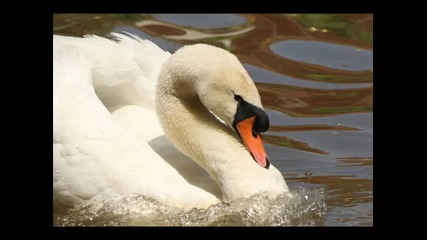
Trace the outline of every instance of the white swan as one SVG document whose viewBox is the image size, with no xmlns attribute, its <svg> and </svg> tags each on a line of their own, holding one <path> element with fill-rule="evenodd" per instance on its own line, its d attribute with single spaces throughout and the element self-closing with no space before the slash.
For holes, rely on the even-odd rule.
<svg viewBox="0 0 427 240">
<path fill-rule="evenodd" d="M 116 41 L 96 36 L 82 38 L 59 36 L 53 36 L 54 60 L 54 130 L 53 134 L 54 152 L 54 202 L 56 206 L 72 206 L 94 198 L 105 199 L 121 194 L 136 193 L 153 198 L 165 204 L 185 209 L 206 208 L 221 201 L 228 201 L 266 191 L 271 197 L 289 191 L 282 175 L 269 161 L 262 145 L 260 133 L 268 129 L 268 118 L 263 109 L 258 92 L 251 78 L 234 55 L 217 47 L 201 44 L 182 47 L 172 55 L 162 50 L 153 43 L 135 36 L 130 37 L 120 34 L 112 33 Z"/>
</svg>

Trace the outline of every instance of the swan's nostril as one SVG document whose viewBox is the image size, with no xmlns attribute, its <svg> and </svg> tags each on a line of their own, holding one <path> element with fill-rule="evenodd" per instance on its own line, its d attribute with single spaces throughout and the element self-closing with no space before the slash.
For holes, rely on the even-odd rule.
<svg viewBox="0 0 427 240">
<path fill-rule="evenodd" d="M 254 138 L 257 138 L 258 133 L 256 129 L 254 127 L 252 130 L 252 134 Z"/>
<path fill-rule="evenodd" d="M 263 168 L 269 169 L 270 163 L 269 159 L 270 158 L 266 157 L 266 166 Z M 250 154 L 255 162 L 258 163 L 255 157 L 251 151 Z"/>
</svg>

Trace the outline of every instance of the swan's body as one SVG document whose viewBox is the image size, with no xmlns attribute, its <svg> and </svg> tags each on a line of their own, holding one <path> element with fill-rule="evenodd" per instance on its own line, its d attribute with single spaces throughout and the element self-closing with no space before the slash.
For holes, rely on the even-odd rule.
<svg viewBox="0 0 427 240">
<path fill-rule="evenodd" d="M 172 55 L 148 41 L 116 34 L 118 42 L 94 36 L 83 38 L 54 36 L 54 204 L 70 207 L 93 198 L 105 199 L 120 194 L 136 193 L 153 198 L 163 203 L 185 209 L 206 208 L 221 201 L 229 201 L 261 192 L 267 192 L 274 196 L 288 191 L 287 185 L 279 171 L 273 165 L 262 167 L 256 163 L 237 135 L 231 128 L 238 103 L 232 99 L 232 93 L 241 95 L 254 109 L 262 109 L 260 98 L 254 84 L 235 56 L 221 49 L 201 44 L 184 47 Z M 228 125 L 221 123 L 213 113 Z"/>
</svg>

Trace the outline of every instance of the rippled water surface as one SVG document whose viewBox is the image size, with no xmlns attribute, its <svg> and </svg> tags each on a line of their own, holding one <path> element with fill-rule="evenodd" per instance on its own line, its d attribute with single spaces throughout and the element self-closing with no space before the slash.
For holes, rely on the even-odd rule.
<svg viewBox="0 0 427 240">
<path fill-rule="evenodd" d="M 250 198 L 236 200 L 230 203 L 222 203 L 214 205 L 206 209 L 193 209 L 187 212 L 180 209 L 164 205 L 152 199 L 137 195 L 121 196 L 105 201 L 91 201 L 64 214 L 56 216 L 55 221 L 56 225 L 69 226 L 88 226 L 92 225 L 101 226 L 125 226 L 129 225 L 133 226 L 137 225 L 152 226 L 290 226 L 314 226 L 323 224 L 324 218 L 326 214 L 323 189 L 319 188 L 310 190 L 306 188 L 298 188 L 291 191 L 292 195 L 281 195 L 271 200 L 266 196 L 260 195 L 255 195 Z"/>
<path fill-rule="evenodd" d="M 292 192 L 292 196 L 283 195 L 273 200 L 260 195 L 226 204 L 215 205 L 206 210 L 197 209 L 187 212 L 165 206 L 143 196 L 122 196 L 106 201 L 92 201 L 65 213 L 54 207 L 54 225 L 86 225 L 278 225 L 373 226 L 373 52 L 372 48 L 373 34 L 373 16 L 368 14 L 316 14 L 250 15 L 219 14 L 207 15 L 200 14 L 186 15 L 181 14 L 81 15 L 54 14 L 54 34 L 78 36 L 89 34 L 105 35 L 112 31 L 120 32 L 126 31 L 151 40 L 164 49 L 173 52 L 182 45 L 203 42 L 224 48 L 236 54 L 256 83 L 271 122 L 269 131 L 264 134 L 267 152 L 273 164 L 282 172 Z"/>
</svg>

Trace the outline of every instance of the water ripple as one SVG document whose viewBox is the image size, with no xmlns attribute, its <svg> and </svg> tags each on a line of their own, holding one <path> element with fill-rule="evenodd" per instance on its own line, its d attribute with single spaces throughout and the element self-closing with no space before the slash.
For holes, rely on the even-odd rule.
<svg viewBox="0 0 427 240">
<path fill-rule="evenodd" d="M 295 40 L 289 40 L 273 43 L 270 47 L 274 52 L 284 57 L 294 60 L 321 65 L 329 68 L 346 70 L 351 71 L 361 71 L 368 70 L 373 68 L 373 52 L 368 50 L 357 48 L 350 46 L 317 41 Z"/>
<path fill-rule="evenodd" d="M 302 79 L 298 79 L 283 75 L 273 72 L 267 70 L 250 64 L 243 64 L 243 65 L 255 82 L 279 84 L 283 85 L 299 87 L 315 89 L 353 89 L 364 88 L 372 86 L 372 83 L 346 83 L 342 84 L 336 83 L 328 83 L 306 80 Z"/>
<path fill-rule="evenodd" d="M 323 188 L 319 188 L 309 189 L 300 187 L 291 190 L 291 194 L 286 194 L 280 195 L 274 199 L 270 199 L 261 193 L 248 198 L 238 199 L 230 203 L 222 203 L 214 205 L 207 209 L 198 209 L 194 208 L 186 212 L 180 209 L 166 206 L 152 199 L 139 195 L 134 195 L 118 196 L 113 199 L 101 201 L 88 202 L 83 205 L 70 210 L 65 215 L 58 215 L 54 217 L 54 224 L 61 226 L 308 226 L 323 225 L 326 213 L 325 197 Z"/>
</svg>

